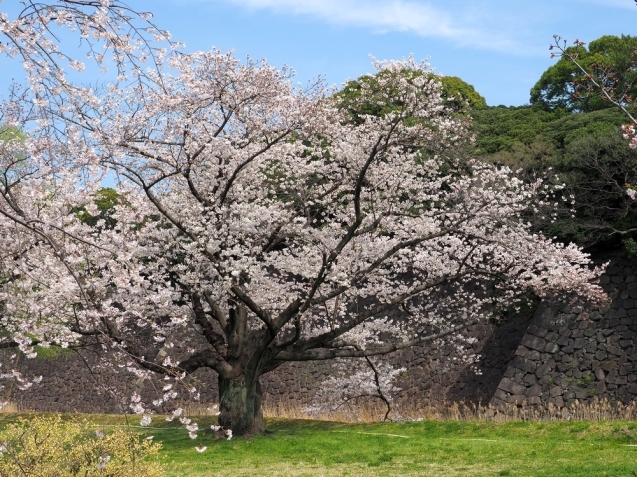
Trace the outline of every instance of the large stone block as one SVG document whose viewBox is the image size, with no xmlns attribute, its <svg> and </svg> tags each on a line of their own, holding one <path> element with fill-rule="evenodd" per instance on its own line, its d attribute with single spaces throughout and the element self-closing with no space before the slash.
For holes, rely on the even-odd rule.
<svg viewBox="0 0 637 477">
<path fill-rule="evenodd" d="M 584 347 L 587 343 L 588 341 L 584 338 L 577 338 L 574 340 L 573 347 L 575 349 L 580 349 Z"/>
<path fill-rule="evenodd" d="M 598 381 L 603 381 L 605 378 L 605 374 L 602 368 L 601 367 L 597 367 L 599 368 L 595 369 L 595 376 Z"/>
<path fill-rule="evenodd" d="M 575 396 L 578 400 L 582 400 L 590 397 L 590 395 L 588 391 L 586 390 L 578 390 L 577 392 L 576 390 Z"/>
<path fill-rule="evenodd" d="M 541 396 L 542 392 L 542 386 L 535 384 L 526 390 L 526 396 L 531 397 L 537 396 Z"/>
<path fill-rule="evenodd" d="M 612 370 L 616 367 L 616 363 L 613 361 L 606 361 L 601 364 L 601 368 L 605 371 L 608 372 Z"/>
<path fill-rule="evenodd" d="M 595 391 L 597 396 L 599 396 L 606 392 L 606 386 L 604 382 L 603 381 L 599 381 L 596 385 Z"/>
<path fill-rule="evenodd" d="M 522 341 L 522 345 L 528 348 L 533 349 L 539 351 L 544 351 L 546 344 L 546 340 L 529 334 L 524 336 Z"/>
<path fill-rule="evenodd" d="M 516 356 L 512 361 L 511 365 L 518 369 L 519 369 L 528 373 L 534 373 L 537 367 L 537 365 L 534 361 L 520 357 L 521 356 Z"/>
<path fill-rule="evenodd" d="M 538 378 L 541 378 L 547 375 L 551 370 L 551 366 L 547 363 L 544 364 L 537 369 L 535 373 Z"/>
<path fill-rule="evenodd" d="M 530 352 L 529 350 L 525 357 L 526 359 L 536 361 L 540 359 L 540 354 L 539 352 L 535 350 L 531 350 Z"/>
<path fill-rule="evenodd" d="M 508 378 L 503 378 L 499 384 L 498 388 L 514 395 L 522 395 L 526 393 L 526 387 L 515 382 Z"/>
<path fill-rule="evenodd" d="M 550 342 L 546 344 L 545 352 L 550 353 L 555 353 L 559 350 L 559 346 L 556 343 Z"/>
</svg>

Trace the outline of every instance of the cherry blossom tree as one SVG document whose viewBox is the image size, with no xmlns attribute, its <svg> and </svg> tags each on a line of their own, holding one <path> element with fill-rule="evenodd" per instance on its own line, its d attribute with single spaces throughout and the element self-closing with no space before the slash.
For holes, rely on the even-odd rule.
<svg viewBox="0 0 637 477">
<path fill-rule="evenodd" d="M 14 342 L 30 353 L 32 343 L 70 345 L 87 336 L 126 358 L 129 367 L 177 378 L 206 366 L 219 374 L 220 424 L 240 435 L 263 431 L 259 377 L 286 362 L 380 355 L 456 333 L 528 290 L 543 296 L 572 291 L 591 297 L 600 297 L 587 257 L 574 247 L 563 247 L 530 233 L 522 218 L 531 201 L 542 195 L 539 183 L 529 188 L 507 171 L 471 162 L 463 175 L 450 168 L 444 152 L 467 136 L 463 126 L 449 115 L 442 99 L 440 82 L 430 75 L 400 75 L 403 70 L 427 71 L 412 60 L 375 64 L 379 70 L 397 73 L 378 75 L 386 100 L 401 106 L 384 116 L 370 116 L 353 125 L 318 86 L 301 92 L 291 86 L 288 73 L 254 61 L 243 64 L 229 55 L 215 51 L 184 56 L 170 65 L 177 73 L 148 72 L 149 81 L 128 90 L 113 86 L 97 101 L 87 101 L 81 109 L 60 110 L 66 142 L 34 133 L 24 144 L 4 142 L 3 224 L 4 276 L 11 277 L 3 287 L 4 324 Z M 111 228 L 83 223 L 68 204 L 84 206 L 87 214 L 99 214 L 91 199 L 100 183 L 86 170 L 108 168 L 118 174 L 119 202 L 111 216 L 117 224 Z M 385 317 L 393 307 L 403 307 L 409 317 L 399 322 Z M 187 346 L 172 348 L 170 338 L 177 332 L 187 336 Z M 152 354 L 153 343 L 160 343 L 168 352 Z"/>
<path fill-rule="evenodd" d="M 508 169 L 453 160 L 454 147 L 470 139 L 464 123 L 442 97 L 440 79 L 412 59 L 373 63 L 379 72 L 372 91 L 364 85 L 354 101 L 393 106 L 381 115 L 360 115 L 355 123 L 320 83 L 294 88 L 290 71 L 256 61 L 240 62 L 230 54 L 214 51 L 172 56 L 141 72 L 138 56 L 120 73 L 139 80 L 112 82 L 102 89 L 43 89 L 48 96 L 33 109 L 32 90 L 49 81 L 68 84 L 44 67 L 28 95 L 16 95 L 0 107 L 1 122 L 25 132 L 0 139 L 0 320 L 4 332 L 0 345 L 34 355 L 34 346 L 95 347 L 119 370 L 126 369 L 141 377 L 160 375 L 166 380 L 160 395 L 152 404 L 133 394 L 131 408 L 145 417 L 178 397 L 177 384 L 199 369 L 210 368 L 217 374 L 220 398 L 219 424 L 239 436 L 264 432 L 259 378 L 286 362 L 371 357 L 452 336 L 531 291 L 542 297 L 570 294 L 594 300 L 603 298 L 587 256 L 574 246 L 565 247 L 530 232 L 524 217 L 536 202 L 554 200 L 560 192 L 538 183 L 526 185 Z M 106 172 L 115 178 L 115 198 L 106 212 L 96 203 Z M 59 2 L 55 5 L 78 5 L 116 12 L 103 2 Z M 402 309 L 402 319 L 389 319 L 389 312 Z M 184 419 L 194 438 L 198 426 Z"/>
</svg>

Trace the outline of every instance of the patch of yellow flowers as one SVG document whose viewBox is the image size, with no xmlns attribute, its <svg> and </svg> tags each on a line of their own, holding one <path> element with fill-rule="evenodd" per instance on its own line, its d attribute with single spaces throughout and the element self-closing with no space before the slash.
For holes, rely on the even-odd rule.
<svg viewBox="0 0 637 477">
<path fill-rule="evenodd" d="M 89 422 L 76 420 L 63 421 L 60 416 L 47 417 L 35 416 L 28 419 L 22 418 L 15 423 L 7 426 L 0 434 L 0 477 L 64 477 L 68 476 L 97 477 L 162 477 L 165 471 L 156 458 L 161 445 L 142 438 L 127 429 L 119 428 L 111 432 L 103 432 L 94 428 Z"/>
</svg>

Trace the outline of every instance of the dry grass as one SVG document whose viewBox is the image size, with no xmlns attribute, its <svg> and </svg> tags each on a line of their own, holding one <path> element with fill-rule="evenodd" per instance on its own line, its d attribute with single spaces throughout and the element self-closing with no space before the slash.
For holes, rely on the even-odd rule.
<svg viewBox="0 0 637 477">
<path fill-rule="evenodd" d="M 498 422 L 521 421 L 572 421 L 637 420 L 637 402 L 633 401 L 629 404 L 611 403 L 604 399 L 585 404 L 576 400 L 569 407 L 559 408 L 550 404 L 546 407 L 520 407 L 512 404 L 496 408 L 490 405 L 485 406 L 478 404 L 460 402 L 444 403 L 425 403 L 403 404 L 393 409 L 388 420 L 399 421 L 436 420 L 441 421 L 485 421 Z M 291 419 L 312 419 L 342 422 L 379 422 L 383 420 L 386 412 L 386 407 L 377 402 L 369 401 L 361 404 L 354 409 L 342 408 L 336 411 L 311 416 L 304 412 L 302 405 L 295 401 L 287 400 L 280 400 L 276 402 L 265 402 L 264 407 L 264 416 Z"/>
<path fill-rule="evenodd" d="M 423 420 L 446 421 L 487 421 L 494 422 L 537 421 L 586 421 L 637 420 L 637 400 L 629 404 L 615 403 L 603 399 L 587 403 L 581 403 L 576 400 L 567 407 L 559 408 L 550 404 L 546 407 L 519 406 L 512 404 L 496 408 L 490 405 L 485 406 L 478 404 L 459 402 L 426 402 L 404 403 L 395 407 L 389 415 L 389 421 L 418 421 Z M 382 422 L 387 409 L 382 403 L 375 401 L 362 402 L 355 406 L 343 407 L 335 411 L 315 415 L 311 415 L 304 411 L 305 406 L 297 401 L 285 399 L 274 401 L 266 401 L 263 406 L 264 416 L 270 418 L 297 419 L 307 419 L 351 423 L 369 423 Z M 218 405 L 213 403 L 189 403 L 184 406 L 184 415 L 192 417 L 215 416 L 219 413 Z M 19 413 L 32 411 L 20 403 L 8 402 L 0 407 L 0 413 Z"/>
<path fill-rule="evenodd" d="M 4 403 L 0 403 L 0 413 L 16 413 L 29 412 L 29 409 L 19 403 L 9 401 Z"/>
</svg>

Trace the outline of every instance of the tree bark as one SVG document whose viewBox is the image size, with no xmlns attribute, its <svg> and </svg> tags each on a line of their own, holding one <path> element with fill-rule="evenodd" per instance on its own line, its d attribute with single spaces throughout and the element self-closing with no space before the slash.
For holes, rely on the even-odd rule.
<svg viewBox="0 0 637 477">
<path fill-rule="evenodd" d="M 246 372 L 239 377 L 230 379 L 219 376 L 220 413 L 219 418 L 219 425 L 226 429 L 231 429 L 234 436 L 247 436 L 265 433 L 265 429 L 262 408 L 262 392 L 259 380 L 259 374 Z"/>
</svg>

